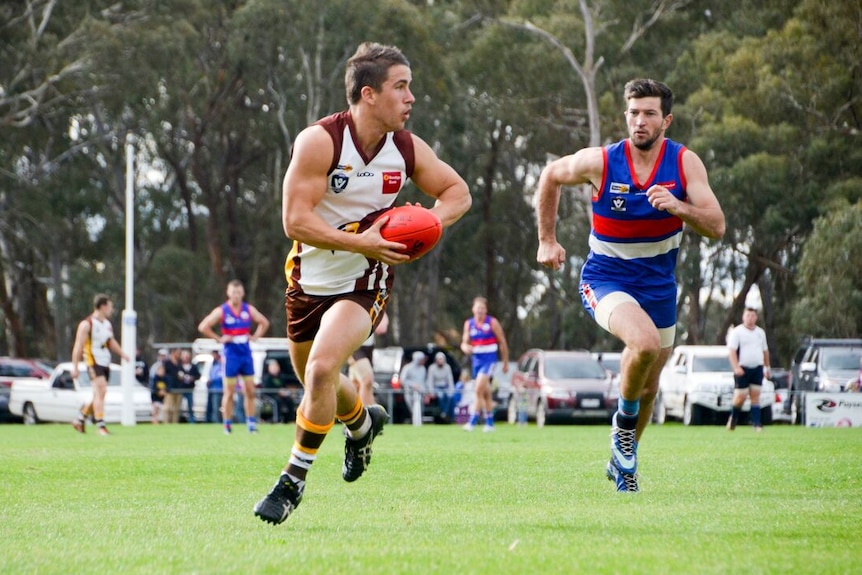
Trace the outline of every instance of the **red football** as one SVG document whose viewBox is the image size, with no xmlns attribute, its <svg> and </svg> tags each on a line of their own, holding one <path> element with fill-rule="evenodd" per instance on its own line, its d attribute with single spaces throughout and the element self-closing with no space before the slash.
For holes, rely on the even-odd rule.
<svg viewBox="0 0 862 575">
<path fill-rule="evenodd" d="M 438 217 L 432 211 L 417 205 L 404 205 L 389 210 L 377 218 L 377 220 L 388 216 L 389 220 L 380 230 L 382 237 L 388 240 L 405 244 L 407 248 L 401 251 L 410 256 L 411 261 L 417 259 L 432 249 L 439 240 L 442 234 L 442 225 Z"/>
</svg>

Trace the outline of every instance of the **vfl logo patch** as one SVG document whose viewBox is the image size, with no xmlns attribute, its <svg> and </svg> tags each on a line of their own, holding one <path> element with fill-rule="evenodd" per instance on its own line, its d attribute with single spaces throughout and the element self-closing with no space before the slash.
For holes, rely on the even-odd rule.
<svg viewBox="0 0 862 575">
<path fill-rule="evenodd" d="M 330 187 L 333 191 L 333 192 L 337 194 L 345 190 L 347 186 L 349 181 L 349 177 L 344 174 L 333 174 L 331 178 Z"/>
<path fill-rule="evenodd" d="M 400 192 L 402 181 L 402 176 L 401 172 L 395 171 L 386 171 L 382 173 L 383 180 L 382 185 L 382 194 L 391 194 Z"/>
<path fill-rule="evenodd" d="M 610 185 L 610 192 L 613 193 L 626 194 L 631 191 L 631 187 L 627 184 L 623 183 L 613 182 Z"/>
<path fill-rule="evenodd" d="M 617 212 L 622 212 L 626 211 L 626 202 L 625 198 L 619 197 L 613 197 L 611 200 L 611 210 Z"/>
</svg>

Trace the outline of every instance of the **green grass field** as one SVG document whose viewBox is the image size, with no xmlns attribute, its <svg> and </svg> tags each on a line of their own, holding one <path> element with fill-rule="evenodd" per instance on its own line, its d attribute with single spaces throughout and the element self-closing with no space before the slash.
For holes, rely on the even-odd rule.
<svg viewBox="0 0 862 575">
<path fill-rule="evenodd" d="M 773 425 L 760 435 L 745 427 L 729 434 L 723 427 L 685 428 L 677 424 L 649 428 L 640 448 L 641 494 L 617 494 L 603 475 L 608 453 L 608 426 L 511 427 L 500 423 L 495 434 L 467 433 L 455 426 L 389 426 L 376 444 L 373 465 L 359 481 L 349 485 L 340 479 L 343 437 L 330 433 L 310 474 L 303 503 L 284 525 L 270 526 L 253 516 L 252 507 L 274 483 L 292 445 L 293 426 L 266 426 L 254 437 L 240 427 L 229 437 L 214 425 L 112 427 L 113 436 L 78 435 L 67 425 L 0 425 L 0 483 L 4 488 L 0 513 L 0 573 L 231 573 L 410 574 L 645 573 L 700 574 L 755 573 L 859 573 L 862 567 L 859 533 L 862 516 L 862 429 L 811 429 Z"/>
</svg>

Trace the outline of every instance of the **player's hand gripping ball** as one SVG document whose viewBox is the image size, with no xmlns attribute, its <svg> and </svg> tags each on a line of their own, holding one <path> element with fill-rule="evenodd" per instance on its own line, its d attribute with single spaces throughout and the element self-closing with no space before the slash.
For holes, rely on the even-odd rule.
<svg viewBox="0 0 862 575">
<path fill-rule="evenodd" d="M 406 248 L 400 251 L 410 257 L 410 261 L 416 260 L 432 249 L 439 240 L 442 234 L 442 225 L 438 217 L 431 211 L 418 205 L 404 205 L 388 210 L 378 217 L 376 221 L 388 216 L 389 220 L 380 230 L 381 236 L 387 240 L 405 244 Z"/>
</svg>

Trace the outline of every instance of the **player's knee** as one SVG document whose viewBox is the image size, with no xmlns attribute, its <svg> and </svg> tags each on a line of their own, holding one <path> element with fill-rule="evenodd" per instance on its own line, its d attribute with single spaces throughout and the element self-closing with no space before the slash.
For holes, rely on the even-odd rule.
<svg viewBox="0 0 862 575">
<path fill-rule="evenodd" d="M 321 385 L 331 385 L 340 381 L 340 367 L 330 360 L 323 358 L 315 358 L 309 360 L 306 366 L 305 377 L 308 386 L 313 387 Z"/>
</svg>

